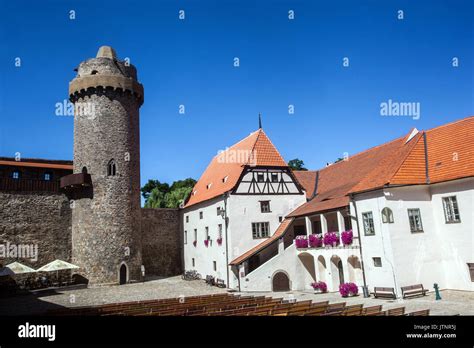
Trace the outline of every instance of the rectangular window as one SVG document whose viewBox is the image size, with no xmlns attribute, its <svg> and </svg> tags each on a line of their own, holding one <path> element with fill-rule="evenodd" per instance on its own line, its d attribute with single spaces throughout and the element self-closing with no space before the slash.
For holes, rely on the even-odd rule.
<svg viewBox="0 0 474 348">
<path fill-rule="evenodd" d="M 257 176 L 257 182 L 264 182 L 264 174 L 262 173 L 258 173 Z"/>
<path fill-rule="evenodd" d="M 14 171 L 12 174 L 12 178 L 15 179 L 19 179 L 20 174 L 19 173 L 18 171 Z"/>
<path fill-rule="evenodd" d="M 252 223 L 252 234 L 254 239 L 265 238 L 269 237 L 269 222 L 258 222 L 256 223 Z"/>
<path fill-rule="evenodd" d="M 474 282 L 474 263 L 469 263 L 467 264 L 469 269 L 471 282 Z"/>
<path fill-rule="evenodd" d="M 446 197 L 442 198 L 446 223 L 456 223 L 460 222 L 460 216 L 456 196 L 449 196 L 451 197 Z"/>
<path fill-rule="evenodd" d="M 217 207 L 217 214 L 218 216 L 221 215 L 221 207 Z"/>
<path fill-rule="evenodd" d="M 281 216 L 278 217 L 279 222 L 282 222 L 283 221 L 283 217 Z"/>
<path fill-rule="evenodd" d="M 273 183 L 278 182 L 278 174 L 274 173 L 272 173 L 271 176 L 271 180 Z"/>
<path fill-rule="evenodd" d="M 189 221 L 189 215 L 186 215 L 186 223 L 190 222 Z"/>
<path fill-rule="evenodd" d="M 209 227 L 205 227 L 205 240 L 209 240 Z"/>
<path fill-rule="evenodd" d="M 203 213 L 201 210 L 199 213 L 199 218 L 202 219 L 203 219 Z"/>
<path fill-rule="evenodd" d="M 423 232 L 422 222 L 420 209 L 416 208 L 414 209 L 408 209 L 408 214 L 410 226 L 410 229 L 412 233 L 419 232 Z"/>
<path fill-rule="evenodd" d="M 213 267 L 214 271 L 217 271 L 217 265 L 216 261 L 213 261 Z"/>
<path fill-rule="evenodd" d="M 197 229 L 194 229 L 194 241 L 197 241 Z"/>
<path fill-rule="evenodd" d="M 382 262 L 380 257 L 373 257 L 374 268 L 375 267 L 382 267 Z"/>
<path fill-rule="evenodd" d="M 364 233 L 366 235 L 373 235 L 375 234 L 375 230 L 374 225 L 373 216 L 372 212 L 366 212 L 362 214 L 363 221 Z"/>
<path fill-rule="evenodd" d="M 187 232 L 185 229 L 184 234 L 184 244 L 187 244 Z"/>
<path fill-rule="evenodd" d="M 222 224 L 218 224 L 218 239 L 222 239 Z"/>
<path fill-rule="evenodd" d="M 51 179 L 51 174 L 49 173 L 45 173 L 44 176 L 44 180 L 46 181 L 50 181 Z"/>
<path fill-rule="evenodd" d="M 271 212 L 270 207 L 270 201 L 260 201 L 261 211 L 263 213 L 267 213 Z"/>
<path fill-rule="evenodd" d="M 192 258 L 192 267 L 195 267 L 195 260 L 196 259 Z"/>
</svg>

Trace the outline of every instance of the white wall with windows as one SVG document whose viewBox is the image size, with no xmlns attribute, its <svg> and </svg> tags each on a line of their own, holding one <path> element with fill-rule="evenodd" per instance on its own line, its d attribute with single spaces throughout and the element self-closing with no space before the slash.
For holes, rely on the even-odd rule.
<svg viewBox="0 0 474 348">
<path fill-rule="evenodd" d="M 370 288 L 377 286 L 388 286 L 396 288 L 397 293 L 401 293 L 399 287 L 422 283 L 424 287 L 433 290 L 433 284 L 438 283 L 441 289 L 474 290 L 468 264 L 474 262 L 473 233 L 474 222 L 473 215 L 474 179 L 466 179 L 441 184 L 409 186 L 379 190 L 375 192 L 356 195 L 356 202 L 360 225 L 364 260 L 367 282 Z M 374 234 L 364 233 L 364 228 L 370 231 L 362 216 L 367 212 L 372 212 L 374 229 Z M 380 257 L 381 267 L 377 266 L 379 261 L 373 259 Z"/>
</svg>

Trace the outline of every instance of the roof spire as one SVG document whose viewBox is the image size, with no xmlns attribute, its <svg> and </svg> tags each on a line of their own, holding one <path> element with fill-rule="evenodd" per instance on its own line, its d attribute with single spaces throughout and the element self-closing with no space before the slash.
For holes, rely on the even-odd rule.
<svg viewBox="0 0 474 348">
<path fill-rule="evenodd" d="M 262 129 L 261 114 L 260 112 L 259 115 L 259 129 Z"/>
</svg>

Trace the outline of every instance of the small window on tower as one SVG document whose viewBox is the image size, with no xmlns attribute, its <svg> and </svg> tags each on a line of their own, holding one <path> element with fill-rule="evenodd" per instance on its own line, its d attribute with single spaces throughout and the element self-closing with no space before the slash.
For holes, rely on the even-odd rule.
<svg viewBox="0 0 474 348">
<path fill-rule="evenodd" d="M 112 160 L 114 159 L 110 160 L 107 166 L 107 175 L 110 176 L 115 176 L 116 174 L 116 164 L 114 160 Z"/>
</svg>

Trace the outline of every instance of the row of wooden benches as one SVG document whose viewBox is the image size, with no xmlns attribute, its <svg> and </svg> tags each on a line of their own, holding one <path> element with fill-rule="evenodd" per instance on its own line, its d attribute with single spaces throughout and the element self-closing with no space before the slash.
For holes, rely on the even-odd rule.
<svg viewBox="0 0 474 348">
<path fill-rule="evenodd" d="M 327 301 L 314 303 L 310 300 L 296 302 L 292 302 L 279 298 L 275 299 L 263 296 L 242 296 L 227 294 L 219 294 L 217 295 L 209 295 L 156 300 L 140 301 L 110 304 L 90 307 L 79 307 L 52 311 L 50 315 L 116 315 L 139 316 L 334 316 L 341 315 L 346 316 L 363 315 L 429 315 L 429 310 L 418 311 L 406 314 L 404 307 L 396 308 L 383 311 L 381 305 L 365 307 L 361 304 L 353 305 L 348 305 L 344 302 L 331 304 Z"/>
<path fill-rule="evenodd" d="M 425 296 L 428 290 L 424 289 L 423 284 L 416 284 L 414 285 L 401 287 L 402 295 L 403 298 L 418 296 Z M 396 299 L 395 289 L 392 287 L 374 287 L 374 292 L 372 293 L 375 298 L 387 298 Z"/>
</svg>

